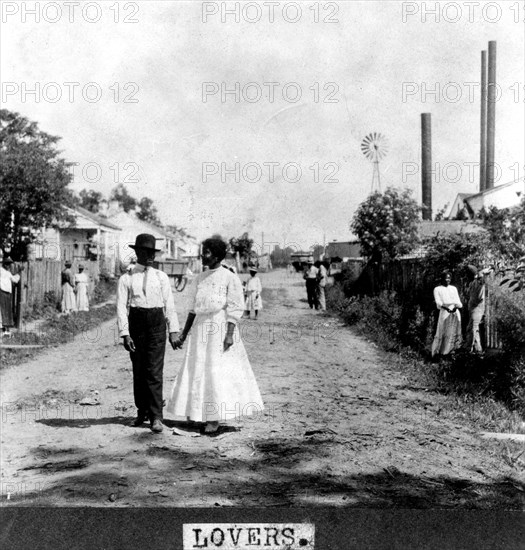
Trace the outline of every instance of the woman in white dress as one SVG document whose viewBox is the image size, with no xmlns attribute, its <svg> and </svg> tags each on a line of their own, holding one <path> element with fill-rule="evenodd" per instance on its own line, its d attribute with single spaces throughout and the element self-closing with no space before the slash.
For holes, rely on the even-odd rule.
<svg viewBox="0 0 525 550">
<path fill-rule="evenodd" d="M 75 284 L 76 302 L 76 307 L 78 311 L 89 311 L 88 288 L 89 280 L 88 275 L 84 272 L 84 268 L 83 264 L 78 266 L 79 273 L 76 274 L 74 280 Z"/>
<path fill-rule="evenodd" d="M 65 268 L 61 274 L 62 289 L 61 308 L 62 313 L 68 314 L 76 310 L 75 284 L 74 279 L 75 278 L 71 270 L 72 265 L 71 261 L 65 261 Z"/>
<path fill-rule="evenodd" d="M 181 348 L 187 337 L 188 343 L 183 364 L 174 384 L 167 410 L 178 419 L 205 423 L 204 433 L 215 433 L 221 421 L 260 413 L 264 407 L 258 386 L 237 327 L 244 309 L 242 284 L 239 277 L 220 265 L 226 254 L 227 245 L 221 238 L 215 236 L 202 242 L 202 264 L 209 269 L 195 276 L 191 289 L 192 294 L 189 313 L 183 331 L 172 347 Z"/>
<path fill-rule="evenodd" d="M 246 283 L 245 291 L 246 293 L 245 308 L 244 317 L 249 319 L 252 309 L 255 313 L 255 320 L 258 320 L 258 313 L 262 308 L 262 302 L 261 298 L 262 286 L 260 279 L 257 275 L 257 268 L 252 267 L 249 269 L 250 273 L 250 277 Z"/>
<path fill-rule="evenodd" d="M 461 317 L 460 310 L 462 306 L 456 287 L 450 284 L 451 280 L 451 273 L 447 271 L 442 274 L 442 284 L 438 286 L 434 289 L 434 299 L 439 312 L 438 324 L 432 347 L 432 356 L 448 354 L 461 346 L 462 342 Z"/>
</svg>

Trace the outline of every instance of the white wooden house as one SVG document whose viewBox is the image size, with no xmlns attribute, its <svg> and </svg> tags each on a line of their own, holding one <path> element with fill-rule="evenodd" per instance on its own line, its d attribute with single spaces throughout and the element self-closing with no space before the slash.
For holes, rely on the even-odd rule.
<svg viewBox="0 0 525 550">
<path fill-rule="evenodd" d="M 516 207 L 519 204 L 525 195 L 525 184 L 523 180 L 509 182 L 474 194 L 459 193 L 453 203 L 448 215 L 449 218 L 455 218 L 461 216 L 466 219 L 471 219 L 484 208 L 488 209 L 493 206 L 499 209 Z"/>
<path fill-rule="evenodd" d="M 137 235 L 143 233 L 147 233 L 151 234 L 155 237 L 157 246 L 161 251 L 156 257 L 160 260 L 171 259 L 180 259 L 186 254 L 186 246 L 184 240 L 181 236 L 172 233 L 140 219 L 132 212 L 125 212 L 122 210 L 112 211 L 108 212 L 108 220 L 120 228 L 117 246 L 121 262 L 127 264 L 135 254 L 129 245 L 134 243 Z"/>
<path fill-rule="evenodd" d="M 61 222 L 51 227 L 46 227 L 41 230 L 39 239 L 30 246 L 29 259 L 33 260 L 44 259 L 50 259 L 63 262 L 68 260 L 72 261 L 98 261 L 100 271 L 114 274 L 120 258 L 118 249 L 119 235 L 121 231 L 120 227 L 101 216 L 95 214 L 81 207 L 67 209 L 74 219 L 74 223 Z"/>
</svg>

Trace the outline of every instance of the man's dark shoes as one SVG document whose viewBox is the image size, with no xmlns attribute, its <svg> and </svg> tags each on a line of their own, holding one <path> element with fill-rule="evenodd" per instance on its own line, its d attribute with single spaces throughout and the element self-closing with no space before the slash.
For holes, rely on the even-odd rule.
<svg viewBox="0 0 525 550">
<path fill-rule="evenodd" d="M 142 424 L 148 420 L 148 414 L 144 412 L 139 412 L 137 415 L 136 419 L 130 424 L 134 427 L 138 427 L 142 426 Z"/>
<path fill-rule="evenodd" d="M 151 424 L 151 428 L 152 432 L 157 433 L 161 433 L 163 430 L 163 425 L 160 419 L 156 418 L 158 419 L 153 420 Z"/>
</svg>

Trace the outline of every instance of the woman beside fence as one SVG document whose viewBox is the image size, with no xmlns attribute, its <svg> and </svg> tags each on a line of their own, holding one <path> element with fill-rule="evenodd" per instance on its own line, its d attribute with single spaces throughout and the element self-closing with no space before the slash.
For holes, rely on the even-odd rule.
<svg viewBox="0 0 525 550">
<path fill-rule="evenodd" d="M 447 271 L 442 274 L 442 284 L 434 288 L 434 299 L 439 312 L 438 324 L 432 347 L 432 356 L 441 355 L 446 355 L 460 347 L 462 342 L 461 323 L 461 315 L 459 311 L 462 307 L 457 288 L 451 284 L 451 273 Z"/>
<path fill-rule="evenodd" d="M 17 284 L 20 279 L 20 274 L 12 274 L 12 267 L 13 261 L 8 256 L 2 260 L 2 264 L 0 268 L 0 324 L 2 328 L 2 335 L 10 336 L 9 328 L 14 326 L 12 294 L 13 290 L 13 284 Z"/>
</svg>

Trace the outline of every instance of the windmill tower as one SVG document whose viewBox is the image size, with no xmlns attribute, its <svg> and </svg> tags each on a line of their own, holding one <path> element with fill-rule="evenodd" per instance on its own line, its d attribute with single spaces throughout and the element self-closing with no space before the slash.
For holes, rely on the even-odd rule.
<svg viewBox="0 0 525 550">
<path fill-rule="evenodd" d="M 379 161 L 383 159 L 386 155 L 388 150 L 388 144 L 385 136 L 376 132 L 372 132 L 364 138 L 361 144 L 361 150 L 367 159 L 373 163 L 373 171 L 371 188 L 371 192 L 377 191 L 381 191 L 381 186 L 379 166 Z"/>
</svg>

